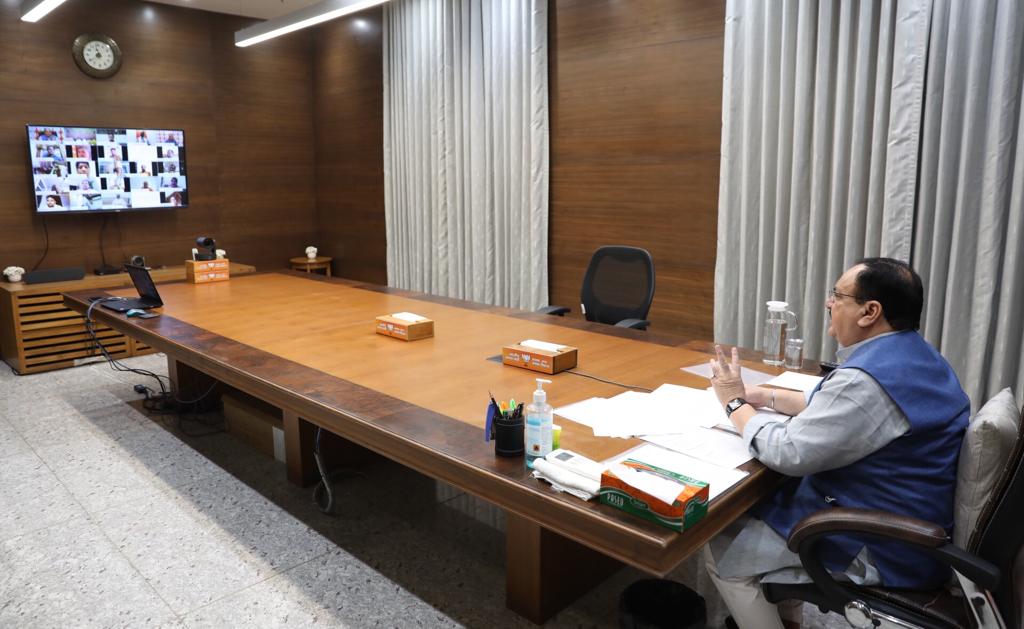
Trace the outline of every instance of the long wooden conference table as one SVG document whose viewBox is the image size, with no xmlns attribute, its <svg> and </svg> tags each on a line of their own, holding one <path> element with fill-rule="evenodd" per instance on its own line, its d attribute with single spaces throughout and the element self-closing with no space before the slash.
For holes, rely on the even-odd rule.
<svg viewBox="0 0 1024 629">
<path fill-rule="evenodd" d="M 167 354 L 172 379 L 185 396 L 202 388 L 197 381 L 213 378 L 281 408 L 284 420 L 288 474 L 293 482 L 304 485 L 317 479 L 311 453 L 317 426 L 501 507 L 507 514 L 507 606 L 536 623 L 542 622 L 626 563 L 656 575 L 665 575 L 779 483 L 779 476 L 752 460 L 741 468 L 750 473 L 741 483 L 712 501 L 706 519 L 682 535 L 603 505 L 570 497 L 531 477 L 522 458 L 500 458 L 482 436 L 489 390 L 497 397 L 529 400 L 538 374 L 494 361 L 504 345 L 531 338 L 579 347 L 578 371 L 651 390 L 664 383 L 706 388 L 708 381 L 678 369 L 708 360 L 707 343 L 684 344 L 649 333 L 478 304 L 298 272 L 253 274 L 212 284 L 168 283 L 158 287 L 165 304 L 160 317 L 142 320 L 94 307 L 92 318 Z M 590 428 L 559 418 L 562 446 L 600 461 L 639 445 L 640 441 L 594 437 Z M 553 375 L 547 400 L 556 407 L 595 396 L 612 397 L 626 389 L 568 372 Z M 375 334 L 374 317 L 402 310 L 435 320 L 435 337 L 410 343 Z M 84 313 L 97 290 L 65 294 L 66 306 Z M 109 294 L 131 296 L 134 291 L 120 290 Z"/>
</svg>

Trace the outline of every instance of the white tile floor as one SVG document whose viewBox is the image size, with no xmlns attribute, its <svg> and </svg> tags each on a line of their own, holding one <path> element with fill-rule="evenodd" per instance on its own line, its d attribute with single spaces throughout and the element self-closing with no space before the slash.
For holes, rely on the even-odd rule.
<svg viewBox="0 0 1024 629">
<path fill-rule="evenodd" d="M 410 627 L 533 627 L 504 608 L 503 514 L 484 503 L 387 461 L 375 458 L 361 468 L 364 475 L 340 479 L 337 490 L 343 500 L 364 505 L 360 511 L 326 517 L 311 502 L 310 492 L 287 484 L 283 466 L 225 434 L 192 439 L 161 425 L 128 404 L 139 398 L 130 385 L 146 379 L 99 364 L 19 378 L 4 366 L 0 373 L 0 627 Z M 643 575 L 626 568 L 552 619 L 548 627 L 616 627 L 617 596 L 623 587 Z M 692 561 L 672 575 L 708 596 L 712 626 L 720 624 L 722 613 L 705 577 Z M 166 373 L 164 358 L 152 356 L 128 360 L 133 365 Z M 825 620 L 808 609 L 805 627 L 843 627 L 838 619 Z"/>
</svg>

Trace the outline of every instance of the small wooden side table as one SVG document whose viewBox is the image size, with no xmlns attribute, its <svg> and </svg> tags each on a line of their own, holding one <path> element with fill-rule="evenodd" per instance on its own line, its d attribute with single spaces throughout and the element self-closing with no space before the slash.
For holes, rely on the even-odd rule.
<svg viewBox="0 0 1024 629">
<path fill-rule="evenodd" d="M 311 259 L 307 257 L 304 256 L 300 257 L 295 257 L 290 259 L 290 265 L 293 270 L 304 270 L 308 273 L 318 270 L 324 270 L 327 277 L 331 277 L 331 267 L 332 257 L 320 256 Z"/>
</svg>

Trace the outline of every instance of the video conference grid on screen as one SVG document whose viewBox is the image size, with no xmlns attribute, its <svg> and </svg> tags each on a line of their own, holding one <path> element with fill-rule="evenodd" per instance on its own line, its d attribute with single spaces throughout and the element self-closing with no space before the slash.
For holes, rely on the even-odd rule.
<svg viewBox="0 0 1024 629">
<path fill-rule="evenodd" d="M 94 211 L 119 211 L 187 206 L 188 201 L 183 130 L 91 128 L 90 127 L 27 126 L 37 212 L 51 213 Z"/>
</svg>

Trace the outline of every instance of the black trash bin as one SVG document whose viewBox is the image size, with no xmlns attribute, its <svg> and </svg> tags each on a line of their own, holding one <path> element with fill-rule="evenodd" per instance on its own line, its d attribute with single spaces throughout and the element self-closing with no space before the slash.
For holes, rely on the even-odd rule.
<svg viewBox="0 0 1024 629">
<path fill-rule="evenodd" d="M 706 606 L 703 597 L 681 583 L 664 579 L 645 579 L 633 583 L 621 593 L 619 603 L 619 624 L 622 629 L 704 629 L 706 625 Z"/>
</svg>

